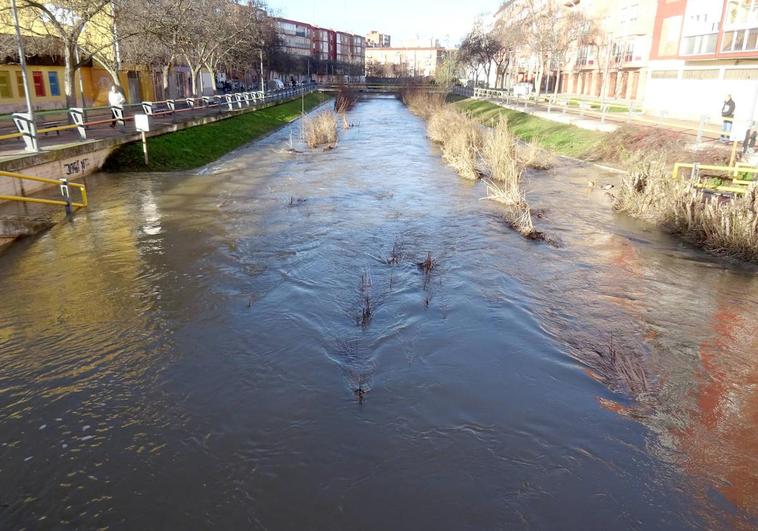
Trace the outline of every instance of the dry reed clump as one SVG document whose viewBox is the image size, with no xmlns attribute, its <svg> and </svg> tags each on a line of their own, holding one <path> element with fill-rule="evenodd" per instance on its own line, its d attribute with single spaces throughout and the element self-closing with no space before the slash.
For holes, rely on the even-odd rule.
<svg viewBox="0 0 758 531">
<path fill-rule="evenodd" d="M 479 164 L 483 142 L 483 136 L 481 126 L 472 119 L 448 107 L 443 107 L 429 115 L 427 130 L 428 136 L 435 142 L 440 144 L 444 160 L 462 177 L 473 180 L 478 179 L 480 175 Z"/>
<path fill-rule="evenodd" d="M 400 96 L 402 101 L 413 113 L 426 119 L 442 109 L 445 105 L 445 95 L 441 93 L 431 93 L 427 90 L 410 85 L 400 90 Z"/>
<path fill-rule="evenodd" d="M 658 156 L 641 156 L 632 163 L 629 175 L 622 183 L 614 200 L 614 209 L 640 219 L 654 223 L 671 232 L 682 236 L 708 251 L 718 255 L 738 257 L 749 261 L 758 262 L 758 184 L 752 184 L 745 197 L 726 200 L 707 193 L 695 187 L 695 181 L 672 178 L 666 167 L 664 157 Z"/>
<path fill-rule="evenodd" d="M 303 124 L 303 130 L 305 141 L 310 148 L 326 145 L 331 146 L 335 145 L 337 141 L 337 114 L 331 111 L 324 111 L 313 116 L 305 117 Z"/>
<path fill-rule="evenodd" d="M 540 146 L 538 140 L 534 139 L 531 142 L 517 145 L 517 154 L 519 159 L 525 167 L 538 170 L 546 170 L 551 169 L 554 165 L 554 160 L 552 155 Z"/>
<path fill-rule="evenodd" d="M 525 192 L 523 184 L 525 168 L 524 164 L 519 158 L 516 140 L 509 129 L 506 120 L 501 120 L 496 126 L 485 135 L 482 154 L 489 178 L 487 185 L 487 198 L 502 203 L 506 207 L 505 218 L 508 223 L 524 237 L 532 239 L 542 239 L 543 235 L 535 229 L 531 214 L 531 210 L 526 200 Z"/>
</svg>

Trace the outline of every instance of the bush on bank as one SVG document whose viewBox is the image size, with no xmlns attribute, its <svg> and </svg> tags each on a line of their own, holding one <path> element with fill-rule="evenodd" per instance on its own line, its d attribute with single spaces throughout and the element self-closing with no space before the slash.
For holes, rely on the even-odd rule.
<svg viewBox="0 0 758 531">
<path fill-rule="evenodd" d="M 740 258 L 749 261 L 758 262 L 758 183 L 752 184 L 745 197 L 727 199 L 709 194 L 696 186 L 696 181 L 672 178 L 664 159 L 660 154 L 641 155 L 632 163 L 629 175 L 622 182 L 613 204 L 615 210 L 655 224 L 670 232 L 678 235 L 713 254 Z"/>
<path fill-rule="evenodd" d="M 209 124 L 190 128 L 148 139 L 149 158 L 150 163 L 147 167 L 144 163 L 141 143 L 133 143 L 119 147 L 107 160 L 103 170 L 110 172 L 141 172 L 148 171 L 159 172 L 196 169 L 216 160 L 225 154 L 299 118 L 302 108 L 300 99 L 261 110 L 246 113 Z M 313 93 L 305 96 L 305 110 L 310 110 L 329 99 L 327 95 L 320 93 Z"/>
</svg>

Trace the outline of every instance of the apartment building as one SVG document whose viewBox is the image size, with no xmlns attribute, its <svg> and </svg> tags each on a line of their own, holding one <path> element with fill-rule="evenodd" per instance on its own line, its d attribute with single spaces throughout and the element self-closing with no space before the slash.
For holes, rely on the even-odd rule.
<svg viewBox="0 0 758 531">
<path fill-rule="evenodd" d="M 718 123 L 724 95 L 731 94 L 737 103 L 736 120 L 744 122 L 758 119 L 758 0 L 659 0 L 654 27 L 654 36 L 650 60 L 650 72 L 645 101 L 645 107 L 675 117 L 690 118 L 700 116 L 713 123 Z"/>
<path fill-rule="evenodd" d="M 446 53 L 446 49 L 438 47 L 385 48 L 384 47 L 366 48 L 366 65 L 367 75 L 373 77 L 431 77 L 435 75 L 437 68 L 443 61 Z"/>
<path fill-rule="evenodd" d="M 366 36 L 366 46 L 370 48 L 391 48 L 391 36 L 389 35 L 380 33 L 376 31 L 370 31 Z"/>
<path fill-rule="evenodd" d="M 585 37 L 570 50 L 561 65 L 555 61 L 547 66 L 541 90 L 552 92 L 559 82 L 559 92 L 596 97 L 604 96 L 611 99 L 639 100 L 643 97 L 645 81 L 647 77 L 647 63 L 653 36 L 652 32 L 658 0 L 619 0 L 612 2 L 601 0 L 512 0 L 503 3 L 495 18 L 507 24 L 518 23 L 535 14 L 548 12 L 558 28 L 573 12 L 578 12 L 592 22 L 587 24 Z M 513 58 L 517 73 L 510 82 L 537 81 L 538 58 L 529 44 L 523 44 Z"/>
<path fill-rule="evenodd" d="M 323 78 L 337 76 L 362 77 L 365 67 L 366 40 L 363 36 L 322 28 L 306 23 L 288 19 L 276 18 L 277 33 L 282 43 L 284 52 L 295 60 L 295 65 L 289 65 L 290 72 L 277 72 L 284 77 L 294 76 L 301 77 L 310 75 L 315 78 Z"/>
<path fill-rule="evenodd" d="M 653 40 L 653 32 L 658 0 L 620 0 L 613 2 L 594 0 L 584 0 L 570 5 L 569 9 L 578 10 L 587 18 L 595 22 L 592 34 L 587 36 L 584 43 L 578 46 L 562 76 L 560 91 L 565 93 L 637 101 L 641 101 L 644 97 L 648 71 L 648 61 Z"/>
</svg>

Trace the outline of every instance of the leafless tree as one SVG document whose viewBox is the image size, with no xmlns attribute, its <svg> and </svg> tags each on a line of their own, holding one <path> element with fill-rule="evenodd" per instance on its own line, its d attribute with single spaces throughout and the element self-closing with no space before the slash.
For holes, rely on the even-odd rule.
<svg viewBox="0 0 758 531">
<path fill-rule="evenodd" d="M 64 82 L 64 90 L 67 106 L 75 105 L 74 84 L 74 74 L 81 66 L 113 49 L 115 42 L 112 30 L 101 33 L 103 27 L 113 20 L 112 0 L 58 0 L 54 3 L 32 0 L 18 0 L 20 25 L 25 35 L 55 40 L 63 56 L 65 65 Z M 13 26 L 10 8 L 6 7 L 0 10 L 0 23 Z M 119 84 L 118 77 L 114 76 L 114 83 Z M 99 33 L 99 38 L 90 37 Z"/>
</svg>

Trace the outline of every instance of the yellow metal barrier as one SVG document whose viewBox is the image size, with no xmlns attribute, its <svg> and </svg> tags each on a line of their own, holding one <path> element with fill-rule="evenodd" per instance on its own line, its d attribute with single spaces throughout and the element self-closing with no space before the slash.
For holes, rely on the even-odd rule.
<svg viewBox="0 0 758 531">
<path fill-rule="evenodd" d="M 739 195 L 743 195 L 747 193 L 749 185 L 756 181 L 751 180 L 741 179 L 739 175 L 751 174 L 758 179 L 758 168 L 739 164 L 734 166 L 703 165 L 691 163 L 676 163 L 674 166 L 672 176 L 675 179 L 679 178 L 681 170 L 688 168 L 691 172 L 697 168 L 699 176 L 699 171 L 707 171 L 725 173 L 726 175 L 717 177 L 717 178 L 730 180 L 733 186 L 725 185 L 710 187 L 702 183 L 696 184 L 697 187 L 732 193 Z"/>
<path fill-rule="evenodd" d="M 0 195 L 0 201 L 10 201 L 43 204 L 59 206 L 65 206 L 67 210 L 71 207 L 84 208 L 88 207 L 88 200 L 86 188 L 83 184 L 77 183 L 72 183 L 65 180 L 56 180 L 38 177 L 19 174 L 10 172 L 0 171 L 0 177 L 7 177 L 19 180 L 24 180 L 44 183 L 59 186 L 63 185 L 79 189 L 81 196 L 81 202 L 75 202 L 65 198 L 60 200 L 38 198 L 22 196 L 12 196 Z"/>
</svg>

